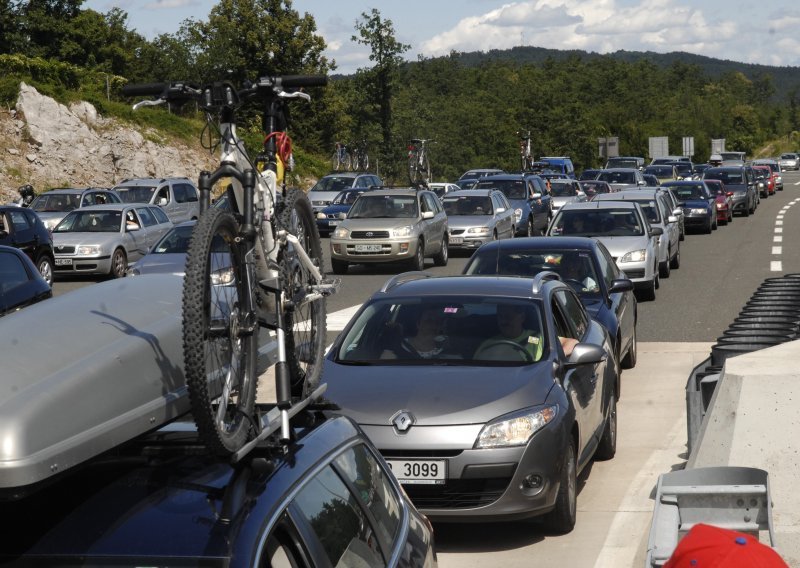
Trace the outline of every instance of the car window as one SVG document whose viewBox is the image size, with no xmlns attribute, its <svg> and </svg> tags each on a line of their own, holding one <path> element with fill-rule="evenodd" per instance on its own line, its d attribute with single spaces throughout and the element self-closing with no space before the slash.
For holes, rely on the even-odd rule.
<svg viewBox="0 0 800 568">
<path fill-rule="evenodd" d="M 345 480 L 350 484 L 356 495 L 368 510 L 371 517 L 372 524 L 379 539 L 382 548 L 387 554 L 391 551 L 401 525 L 402 514 L 400 497 L 387 477 L 387 474 L 373 454 L 362 444 L 349 448 L 335 460 L 337 468 Z"/>
<path fill-rule="evenodd" d="M 357 498 L 331 466 L 327 466 L 302 488 L 293 502 L 296 509 L 314 532 L 332 567 L 359 566 L 380 567 L 387 565 L 380 547 L 380 541 Z"/>
<path fill-rule="evenodd" d="M 31 224 L 23 211 L 9 210 L 8 212 L 8 216 L 12 225 L 13 225 L 15 232 L 23 231 L 31 228 Z"/>
<path fill-rule="evenodd" d="M 418 218 L 418 210 L 417 197 L 414 195 L 386 195 L 381 192 L 373 192 L 366 192 L 357 199 L 348 214 L 348 219 L 367 218 Z"/>
<path fill-rule="evenodd" d="M 158 191 L 154 203 L 159 203 L 161 199 L 165 199 L 168 204 L 170 201 L 170 196 L 169 187 L 170 186 L 166 185 L 161 187 Z"/>
<path fill-rule="evenodd" d="M 557 197 L 572 196 L 576 196 L 577 194 L 576 188 L 570 183 L 562 183 L 554 181 L 551 181 L 550 192 L 551 195 Z"/>
<path fill-rule="evenodd" d="M 355 185 L 355 187 L 360 188 L 365 188 L 369 187 L 370 183 L 368 178 L 364 176 L 357 178 Z"/>
<path fill-rule="evenodd" d="M 193 185 L 189 184 L 181 184 L 184 190 L 185 194 L 185 198 L 186 202 L 194 202 L 198 201 L 198 196 L 197 191 Z"/>
<path fill-rule="evenodd" d="M 318 181 L 311 189 L 312 192 L 337 192 L 353 186 L 353 177 L 325 176 Z"/>
<path fill-rule="evenodd" d="M 122 211 L 90 211 L 78 209 L 68 214 L 53 230 L 54 233 L 79 232 L 120 232 L 123 219 Z"/>
<path fill-rule="evenodd" d="M 618 269 L 610 254 L 602 243 L 598 242 L 597 247 L 600 254 L 597 255 L 597 259 L 602 277 L 605 282 L 606 288 L 607 290 L 611 287 L 613 280 L 618 279 Z"/>
<path fill-rule="evenodd" d="M 560 211 L 554 220 L 548 234 L 554 235 L 589 236 L 640 236 L 644 235 L 645 230 L 634 209 L 602 208 L 604 209 L 582 209 Z"/>
<path fill-rule="evenodd" d="M 144 207 L 139 207 L 141 208 L 136 208 L 136 212 L 142 221 L 145 227 L 150 226 L 156 225 L 157 221 L 152 213 L 150 208 Z"/>
<path fill-rule="evenodd" d="M 448 216 L 452 215 L 461 216 L 478 216 L 493 215 L 492 201 L 490 196 L 482 195 L 460 195 L 455 197 L 446 196 L 443 201 L 444 209 Z"/>
<path fill-rule="evenodd" d="M 152 249 L 151 254 L 187 253 L 194 225 L 175 227 L 164 235 Z"/>
<path fill-rule="evenodd" d="M 156 189 L 156 186 L 121 186 L 116 189 L 121 201 L 127 203 L 149 203 Z"/>
<path fill-rule="evenodd" d="M 554 296 L 563 309 L 563 313 L 571 327 L 575 331 L 575 335 L 569 336 L 581 340 L 588 330 L 588 317 L 581 304 L 580 300 L 570 291 L 562 289 L 555 291 Z"/>
<path fill-rule="evenodd" d="M 527 199 L 527 192 L 526 183 L 523 179 L 515 180 L 497 180 L 490 177 L 481 180 L 475 185 L 475 189 L 496 189 L 500 191 L 510 199 Z"/>
<path fill-rule="evenodd" d="M 432 194 L 426 193 L 422 195 L 423 211 L 430 211 L 436 214 L 437 210 L 437 204 L 438 200 L 433 198 Z"/>
<path fill-rule="evenodd" d="M 26 283 L 30 280 L 30 276 L 24 265 L 22 260 L 15 254 L 11 252 L 0 252 L 0 293 L 6 293 L 21 285 Z"/>
<path fill-rule="evenodd" d="M 159 224 L 170 223 L 169 219 L 165 212 L 161 209 L 157 207 L 151 207 L 147 209 L 155 216 L 155 217 Z"/>
</svg>

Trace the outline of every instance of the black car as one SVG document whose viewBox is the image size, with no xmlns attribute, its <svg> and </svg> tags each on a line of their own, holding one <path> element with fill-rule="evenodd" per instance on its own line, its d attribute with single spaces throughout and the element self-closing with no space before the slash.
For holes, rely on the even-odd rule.
<svg viewBox="0 0 800 568">
<path fill-rule="evenodd" d="M 0 245 L 10 246 L 21 249 L 33 262 L 39 272 L 48 284 L 52 286 L 53 276 L 54 257 L 52 237 L 42 221 L 32 209 L 13 206 L 0 206 Z"/>
<path fill-rule="evenodd" d="M 560 274 L 563 280 L 575 290 L 591 317 L 604 325 L 613 339 L 618 360 L 623 368 L 632 368 L 636 365 L 637 353 L 636 323 L 638 318 L 637 303 L 633 290 L 633 284 L 619 269 L 605 246 L 595 239 L 583 237 L 563 237 L 559 236 L 499 241 L 485 244 L 474 253 L 464 269 L 463 274 L 489 275 L 493 274 L 532 277 L 543 271 L 553 271 Z"/>
<path fill-rule="evenodd" d="M 315 412 L 304 412 L 292 419 L 294 438 L 290 444 L 256 449 L 237 466 L 208 454 L 199 444 L 192 422 L 180 422 L 165 426 L 149 436 L 140 437 L 68 471 L 43 487 L 0 504 L 0 511 L 7 520 L 0 549 L 0 564 L 16 566 L 210 566 L 214 567 L 341 566 L 436 566 L 431 524 L 409 502 L 387 466 L 358 427 L 346 417 L 327 417 Z"/>
<path fill-rule="evenodd" d="M 702 179 L 713 179 L 722 181 L 727 191 L 732 192 L 732 209 L 734 213 L 742 213 L 745 217 L 755 212 L 759 200 L 757 179 L 752 168 L 748 166 L 723 166 L 707 168 L 702 175 Z"/>
<path fill-rule="evenodd" d="M 24 307 L 51 297 L 52 293 L 50 285 L 46 282 L 33 263 L 21 250 L 12 247 L 0 246 L 0 316 L 16 311 Z"/>
</svg>

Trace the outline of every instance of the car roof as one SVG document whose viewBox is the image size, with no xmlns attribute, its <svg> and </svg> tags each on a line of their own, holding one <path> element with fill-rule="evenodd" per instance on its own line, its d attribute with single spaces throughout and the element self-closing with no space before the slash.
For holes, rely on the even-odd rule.
<svg viewBox="0 0 800 568">
<path fill-rule="evenodd" d="M 176 176 L 174 177 L 150 178 L 135 178 L 125 179 L 119 182 L 115 187 L 141 185 L 155 185 L 172 180 L 179 180 L 192 181 L 185 177 Z"/>
<path fill-rule="evenodd" d="M 373 299 L 392 297 L 441 297 L 448 301 L 454 301 L 457 296 L 479 296 L 483 298 L 499 298 L 508 297 L 533 299 L 537 297 L 534 293 L 531 279 L 523 279 L 513 276 L 475 276 L 471 275 L 439 276 L 432 276 L 424 273 L 415 278 L 418 273 L 405 273 L 395 277 L 386 283 L 381 290 L 373 295 Z"/>
<path fill-rule="evenodd" d="M 109 204 L 105 204 L 86 206 L 79 209 L 75 209 L 74 211 L 89 211 L 98 210 L 121 211 L 128 208 L 147 207 L 151 207 L 145 203 L 111 203 Z"/>
<path fill-rule="evenodd" d="M 54 188 L 47 191 L 43 192 L 37 196 L 53 194 L 76 193 L 82 193 L 90 191 L 108 192 L 112 191 L 106 188 L 92 187 L 87 187 L 85 188 Z"/>
<path fill-rule="evenodd" d="M 608 195 L 617 195 L 617 193 L 612 194 L 599 194 L 594 197 L 592 201 L 567 203 L 560 208 L 560 211 L 586 209 L 584 210 L 598 209 L 621 208 L 629 208 L 633 209 L 639 206 L 637 202 L 621 200 L 614 201 L 613 199 L 605 198 L 601 198 L 601 196 Z"/>
<path fill-rule="evenodd" d="M 476 253 L 484 254 L 488 254 L 495 250 L 512 251 L 564 249 L 578 249 L 593 250 L 597 248 L 598 243 L 595 239 L 588 237 L 560 236 L 528 237 L 510 239 L 506 239 L 488 242 L 480 247 Z"/>
<path fill-rule="evenodd" d="M 491 188 L 477 188 L 475 189 L 458 190 L 456 191 L 450 192 L 444 197 L 447 198 L 465 196 L 482 196 L 487 197 L 498 190 Z"/>
<path fill-rule="evenodd" d="M 490 175 L 492 176 L 485 176 L 477 180 L 482 183 L 484 182 L 500 180 L 500 181 L 509 180 L 522 180 L 536 174 L 521 174 L 507 173 L 503 172 L 505 173 Z"/>
</svg>

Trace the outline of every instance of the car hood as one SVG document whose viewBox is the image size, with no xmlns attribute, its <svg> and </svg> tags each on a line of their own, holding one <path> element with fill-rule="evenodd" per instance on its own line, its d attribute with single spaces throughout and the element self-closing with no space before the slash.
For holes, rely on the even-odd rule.
<svg viewBox="0 0 800 568">
<path fill-rule="evenodd" d="M 683 207 L 690 208 L 707 208 L 710 206 L 710 202 L 705 200 L 699 199 L 692 199 L 688 200 L 679 202 Z"/>
<path fill-rule="evenodd" d="M 155 254 L 147 255 L 135 263 L 131 270 L 134 270 L 142 275 L 146 274 L 165 273 L 180 275 L 185 275 L 186 253 L 166 253 L 164 254 Z"/>
<path fill-rule="evenodd" d="M 576 200 L 576 196 L 552 196 L 551 199 L 552 205 L 555 207 L 560 207 L 565 204 L 570 203 Z"/>
<path fill-rule="evenodd" d="M 448 216 L 448 227 L 452 229 L 472 227 L 489 226 L 495 223 L 492 215 L 457 215 L 455 216 Z"/>
<path fill-rule="evenodd" d="M 100 245 L 106 243 L 119 241 L 122 237 L 121 233 L 116 232 L 112 233 L 94 232 L 76 232 L 60 233 L 54 232 L 52 235 L 54 247 L 65 246 L 75 246 L 83 244 L 96 244 Z"/>
<path fill-rule="evenodd" d="M 415 417 L 417 425 L 430 426 L 475 424 L 484 423 L 509 412 L 544 403 L 554 384 L 551 365 L 545 361 L 537 364 L 518 367 L 462 366 L 407 366 L 355 366 L 343 365 L 327 360 L 323 374 L 328 385 L 325 397 L 341 407 L 341 412 L 362 425 L 391 425 L 393 417 L 401 410 L 409 411 Z"/>
<path fill-rule="evenodd" d="M 330 205 L 325 207 L 320 211 L 326 214 L 337 214 L 342 212 L 346 213 L 350 210 L 351 206 L 349 205 Z"/>
<path fill-rule="evenodd" d="M 646 248 L 648 243 L 648 237 L 644 236 L 628 236 L 624 237 L 618 236 L 594 236 L 594 238 L 604 244 L 613 257 L 618 258 L 630 251 Z"/>
<path fill-rule="evenodd" d="M 380 230 L 384 231 L 417 224 L 417 218 L 368 218 L 362 219 L 358 218 L 354 219 L 347 218 L 340 226 L 348 229 L 357 231 Z"/>
</svg>

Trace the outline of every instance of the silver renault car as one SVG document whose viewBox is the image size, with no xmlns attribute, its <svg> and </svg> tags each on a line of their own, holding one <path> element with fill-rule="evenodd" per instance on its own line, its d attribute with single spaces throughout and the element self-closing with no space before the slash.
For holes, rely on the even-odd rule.
<svg viewBox="0 0 800 568">
<path fill-rule="evenodd" d="M 658 246 L 657 240 L 663 233 L 662 228 L 651 226 L 641 206 L 635 201 L 610 201 L 594 200 L 590 202 L 565 205 L 553 220 L 548 229 L 547 236 L 574 236 L 593 237 L 602 242 L 611 254 L 618 267 L 634 284 L 642 299 L 654 300 L 656 296 L 656 289 L 660 286 Z"/>
<path fill-rule="evenodd" d="M 440 200 L 433 191 L 412 189 L 392 189 L 364 192 L 353 204 L 345 218 L 331 235 L 330 244 L 332 269 L 335 274 L 346 273 L 350 264 L 404 263 L 414 270 L 424 270 L 424 258 L 432 257 L 436 266 L 445 266 L 448 261 L 448 220 Z"/>
</svg>

